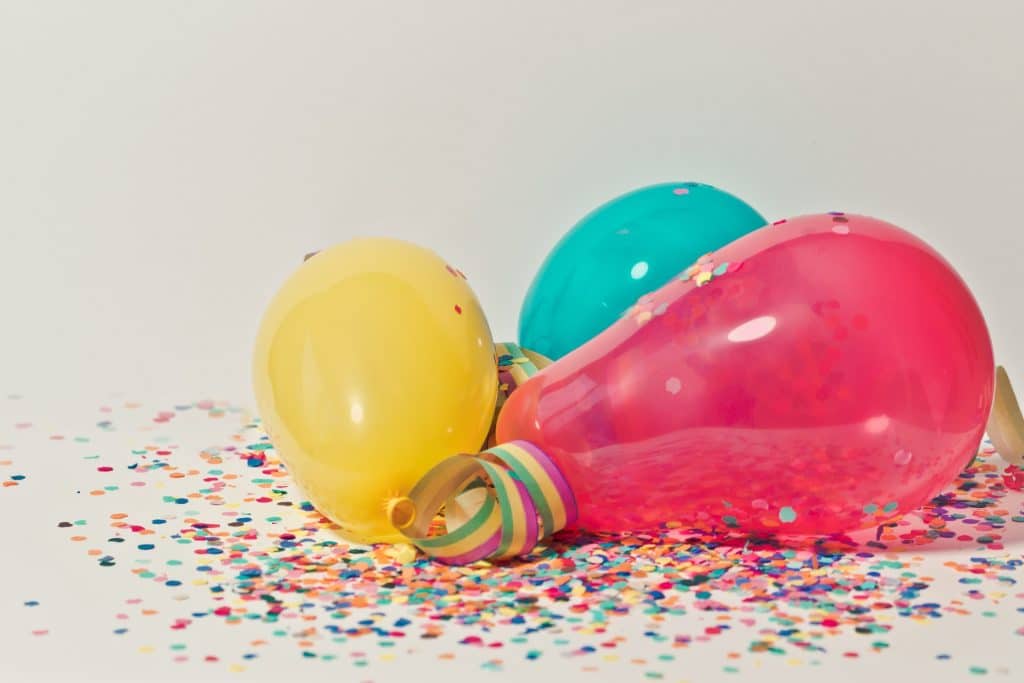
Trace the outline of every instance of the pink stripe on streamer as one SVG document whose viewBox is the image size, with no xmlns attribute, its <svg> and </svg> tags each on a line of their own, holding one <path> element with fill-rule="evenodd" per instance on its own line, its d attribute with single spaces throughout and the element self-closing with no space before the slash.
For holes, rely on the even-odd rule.
<svg viewBox="0 0 1024 683">
<path fill-rule="evenodd" d="M 526 528 L 525 543 L 516 554 L 523 555 L 528 554 L 536 545 L 539 538 L 539 528 L 537 511 L 533 500 L 529 491 L 523 483 L 513 477 L 514 484 L 518 490 L 522 500 L 525 512 L 526 522 Z"/>
<path fill-rule="evenodd" d="M 558 468 L 546 454 L 530 442 L 519 440 L 511 443 L 530 453 L 548 475 L 564 504 L 566 516 L 566 524 L 569 525 L 575 522 L 578 516 L 578 510 L 574 495 L 566 480 Z"/>
<path fill-rule="evenodd" d="M 434 558 L 446 564 L 459 565 L 469 564 L 484 559 L 492 554 L 499 546 L 501 539 L 501 529 L 499 528 L 486 542 L 464 553 L 447 557 L 436 557 Z"/>
</svg>

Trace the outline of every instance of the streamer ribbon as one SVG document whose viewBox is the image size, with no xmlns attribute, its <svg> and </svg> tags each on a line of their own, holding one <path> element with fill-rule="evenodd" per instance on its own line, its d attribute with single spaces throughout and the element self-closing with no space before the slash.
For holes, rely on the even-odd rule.
<svg viewBox="0 0 1024 683">
<path fill-rule="evenodd" d="M 533 444 L 522 440 L 493 446 L 493 430 L 488 442 L 492 447 L 476 455 L 459 454 L 442 461 L 421 478 L 407 497 L 390 501 L 388 511 L 393 525 L 426 554 L 447 564 L 465 564 L 484 559 L 505 559 L 527 554 L 542 540 L 575 521 L 578 512 L 571 489 L 553 461 Z M 500 383 L 496 415 L 509 394 L 549 363 L 548 359 L 510 343 L 501 343 L 495 347 Z M 443 531 L 431 535 L 436 515 L 443 507 L 444 512 Z"/>
<path fill-rule="evenodd" d="M 505 559 L 529 553 L 540 540 L 573 523 L 578 515 L 575 500 L 564 477 L 550 458 L 528 441 L 515 441 L 496 446 L 476 455 L 455 455 L 439 463 L 417 483 L 407 497 L 389 509 L 392 522 L 410 541 L 428 555 L 448 564 L 465 564 L 484 559 Z M 445 510 L 444 532 L 430 535 L 435 516 L 443 506 Z"/>
</svg>

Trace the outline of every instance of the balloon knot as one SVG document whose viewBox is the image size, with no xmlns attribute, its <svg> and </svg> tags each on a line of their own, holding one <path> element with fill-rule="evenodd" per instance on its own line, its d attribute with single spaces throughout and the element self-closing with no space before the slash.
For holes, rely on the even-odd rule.
<svg viewBox="0 0 1024 683">
<path fill-rule="evenodd" d="M 408 528 L 416 521 L 416 507 L 412 500 L 403 496 L 390 499 L 387 504 L 386 511 L 388 517 L 392 525 L 399 530 Z"/>
</svg>

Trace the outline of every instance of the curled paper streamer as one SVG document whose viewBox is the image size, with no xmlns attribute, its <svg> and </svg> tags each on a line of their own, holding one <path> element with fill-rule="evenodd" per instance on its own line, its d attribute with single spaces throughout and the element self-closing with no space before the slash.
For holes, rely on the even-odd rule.
<svg viewBox="0 0 1024 683">
<path fill-rule="evenodd" d="M 502 378 L 503 384 L 506 379 L 512 379 L 511 389 L 523 383 L 546 366 L 551 364 L 551 360 L 540 354 L 528 349 L 523 349 L 514 343 L 507 342 L 495 344 L 495 351 L 498 365 L 499 377 L 507 373 L 509 378 Z"/>
<path fill-rule="evenodd" d="M 495 434 L 497 420 L 504 403 L 517 387 L 553 361 L 531 350 L 521 348 L 513 343 L 495 343 L 495 355 L 497 363 L 499 385 L 497 398 L 492 423 L 484 447 L 492 447 L 497 445 Z"/>
<path fill-rule="evenodd" d="M 483 559 L 505 559 L 530 552 L 540 540 L 571 524 L 577 516 L 575 501 L 566 481 L 548 457 L 525 441 L 494 446 L 493 429 L 487 443 L 491 449 L 475 455 L 460 454 L 443 461 L 425 475 L 407 497 L 392 499 L 388 505 L 388 513 L 393 525 L 427 555 L 449 564 L 464 564 Z M 495 347 L 499 376 L 499 389 L 495 421 L 505 399 L 521 384 L 552 362 L 548 358 L 510 343 L 498 343 Z M 444 533 L 431 536 L 430 532 L 435 514 L 444 507 Z"/>
<path fill-rule="evenodd" d="M 577 516 L 576 503 L 567 482 L 547 456 L 526 441 L 507 443 L 475 455 L 460 454 L 440 462 L 420 480 L 407 497 L 391 500 L 388 513 L 393 525 L 426 554 L 447 564 L 465 564 L 484 559 L 505 559 L 529 553 L 540 540 L 573 523 Z M 430 535 L 434 516 L 443 506 L 446 512 L 444 533 Z"/>
</svg>

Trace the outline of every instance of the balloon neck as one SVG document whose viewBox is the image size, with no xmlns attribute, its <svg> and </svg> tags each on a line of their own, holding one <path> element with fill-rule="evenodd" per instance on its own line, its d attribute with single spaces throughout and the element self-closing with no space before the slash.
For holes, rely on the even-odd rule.
<svg viewBox="0 0 1024 683">
<path fill-rule="evenodd" d="M 459 454 L 442 461 L 421 478 L 407 497 L 395 498 L 388 502 L 388 517 L 395 528 L 427 555 L 449 564 L 465 564 L 484 559 L 500 560 L 529 554 L 539 542 L 576 521 L 578 513 L 574 495 L 565 478 L 552 459 L 529 441 L 513 441 L 501 444 L 475 455 Z M 435 518 L 443 509 L 443 519 L 435 523 Z"/>
<path fill-rule="evenodd" d="M 391 524 L 398 530 L 406 529 L 414 523 L 416 519 L 416 506 L 410 498 L 402 496 L 390 499 L 387 504 L 386 511 L 387 516 Z"/>
</svg>

